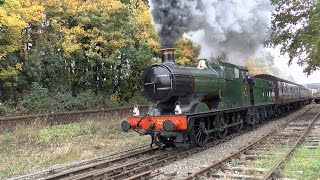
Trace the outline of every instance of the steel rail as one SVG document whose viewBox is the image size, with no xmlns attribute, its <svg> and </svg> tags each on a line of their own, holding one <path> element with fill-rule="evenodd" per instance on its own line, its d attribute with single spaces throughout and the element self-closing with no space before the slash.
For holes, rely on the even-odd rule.
<svg viewBox="0 0 320 180">
<path fill-rule="evenodd" d="M 241 132 L 232 134 L 223 139 L 217 140 L 205 145 L 205 146 L 192 149 L 189 150 L 189 152 L 182 152 L 174 156 L 175 155 L 165 157 L 160 159 L 153 159 L 154 161 L 147 160 L 145 161 L 140 161 L 138 160 L 144 157 L 137 157 L 136 161 L 128 166 L 119 166 L 113 167 L 107 163 L 106 165 L 99 165 L 99 164 L 91 166 L 82 166 L 77 172 L 77 169 L 62 172 L 58 177 L 56 173 L 54 176 L 47 177 L 47 179 L 59 179 L 63 178 L 70 179 L 74 179 L 77 177 L 80 179 L 96 178 L 113 179 L 121 179 L 128 178 L 133 176 L 138 178 L 149 177 L 155 176 L 158 173 L 146 173 L 146 171 L 152 170 L 156 167 L 162 166 L 181 158 L 204 150 L 223 142 L 231 139 L 237 136 L 245 133 L 256 128 L 248 128 Z M 136 156 L 139 156 L 137 152 Z M 264 124 L 259 124 L 262 125 Z"/>
<path fill-rule="evenodd" d="M 89 171 L 89 172 L 77 175 L 73 175 L 69 177 L 65 178 L 63 178 L 61 179 L 68 180 L 74 180 L 98 178 L 104 178 L 104 179 L 115 174 L 117 174 L 125 170 L 131 169 L 138 165 L 139 164 L 144 163 L 151 163 L 155 161 L 157 161 L 164 158 L 168 156 L 174 156 L 170 154 L 175 154 L 180 152 L 182 150 L 177 149 L 176 150 L 170 151 L 164 151 L 159 154 L 158 154 L 151 156 L 140 158 L 136 160 L 127 162 L 127 163 L 116 166 L 103 168 L 102 169 L 94 170 Z"/>
<path fill-rule="evenodd" d="M 73 169 L 79 167 L 95 164 L 95 163 L 100 162 L 105 160 L 109 160 L 119 158 L 117 157 L 122 156 L 134 153 L 140 150 L 146 149 L 150 147 L 149 145 L 142 145 L 144 146 L 140 146 L 125 150 L 116 152 L 103 156 L 86 160 L 81 161 L 58 167 L 50 167 L 45 170 L 37 172 L 30 174 L 25 175 L 13 178 L 10 180 L 27 179 L 34 179 L 41 178 L 45 176 L 51 176 L 62 172 L 66 172 L 68 170 Z"/>
<path fill-rule="evenodd" d="M 98 178 L 109 179 L 122 179 L 129 178 L 133 176 L 138 178 L 143 177 L 148 177 L 150 173 L 145 173 L 152 170 L 157 167 L 164 165 L 181 158 L 194 154 L 231 139 L 245 132 L 250 130 L 249 128 L 248 130 L 230 135 L 223 139 L 216 140 L 203 146 L 204 147 L 198 147 L 186 150 L 179 149 L 175 149 L 172 151 L 167 152 L 165 151 L 161 154 L 154 156 L 145 157 L 140 158 L 135 161 L 131 161 L 128 163 L 113 167 L 109 167 L 98 169 L 91 169 L 91 171 L 82 174 L 76 175 L 70 174 L 72 176 L 61 179 L 90 179 L 94 178 L 94 179 Z M 155 174 L 151 175 L 155 177 Z"/>
<path fill-rule="evenodd" d="M 307 134 L 314 125 L 315 121 L 319 118 L 320 114 L 320 111 L 311 121 L 307 128 L 306 128 L 300 136 L 299 139 L 297 139 L 293 146 L 289 150 L 282 159 L 279 160 L 275 165 L 262 179 L 262 180 L 266 180 L 272 176 L 276 171 L 287 159 L 292 153 L 301 142 L 301 141 Z"/>
<path fill-rule="evenodd" d="M 108 180 L 111 179 L 124 179 L 132 176 L 133 174 L 135 178 L 136 179 L 148 179 L 156 176 L 160 174 L 162 174 L 162 172 L 153 172 L 153 174 L 147 173 L 147 174 L 144 172 L 150 172 L 148 171 L 152 170 L 157 167 L 165 165 L 175 160 L 174 157 L 170 157 L 166 158 L 161 160 L 161 161 L 149 164 L 145 166 L 140 166 L 139 168 L 128 171 L 123 172 L 114 176 L 109 177 L 105 177 L 103 178 Z M 232 138 L 245 133 L 256 128 L 249 128 L 239 133 L 236 133 L 229 136 L 224 139 L 220 139 L 221 143 L 226 141 L 232 139 Z M 184 152 L 178 155 L 179 159 L 185 157 Z M 206 148 L 204 149 L 207 149 L 215 145 L 210 145 L 206 144 Z M 194 154 L 195 153 L 187 152 L 188 153 L 191 155 L 192 154 Z M 307 111 L 311 109 L 311 108 L 307 110 L 305 111 Z M 97 177 L 101 177 L 103 176 L 99 176 Z M 215 144 L 216 145 L 220 143 Z M 279 118 L 282 116 L 278 117 Z M 259 124 L 262 125 L 264 124 Z M 197 147 L 200 148 L 202 147 Z M 136 174 L 139 173 L 141 174 Z"/>
<path fill-rule="evenodd" d="M 233 158 L 238 156 L 242 153 L 246 151 L 247 151 L 260 142 L 264 140 L 271 135 L 277 131 L 277 129 L 275 129 L 273 130 L 254 141 L 242 147 L 242 148 L 237 151 L 230 154 L 230 155 L 215 162 L 209 166 L 201 169 L 193 173 L 187 177 L 183 177 L 179 179 L 187 180 L 194 179 L 202 174 L 203 174 L 212 169 L 215 169 L 227 162 L 231 160 Z M 296 115 L 292 118 L 286 121 L 279 126 L 282 127 L 283 127 L 302 115 L 312 109 L 315 105 Z"/>
<path fill-rule="evenodd" d="M 70 175 L 75 176 L 79 174 L 84 173 L 93 169 L 97 169 L 110 167 L 114 165 L 115 164 L 123 163 L 127 161 L 131 161 L 144 155 L 150 155 L 150 153 L 152 154 L 159 150 L 159 148 L 146 148 L 148 149 L 143 149 L 140 151 L 136 151 L 130 152 L 118 158 L 112 159 L 106 159 L 95 163 L 87 164 L 89 165 L 84 165 L 80 167 L 66 171 L 55 174 L 44 178 L 44 179 L 49 180 L 66 178 L 70 176 Z"/>
<path fill-rule="evenodd" d="M 217 145 L 221 143 L 225 142 L 235 137 L 248 132 L 249 131 L 253 129 L 251 128 L 250 128 L 238 133 L 232 134 L 223 139 L 220 139 L 204 145 L 203 147 L 197 147 L 180 153 L 173 156 L 168 157 L 152 163 L 146 164 L 134 169 L 128 170 L 114 176 L 106 177 L 103 178 L 106 179 L 123 179 L 131 177 L 133 175 L 138 179 L 148 178 L 156 176 L 162 172 L 153 172 L 154 174 L 149 175 L 148 173 L 146 177 L 145 171 L 146 172 L 162 166 L 183 158 L 191 155 L 200 152 Z M 99 173 L 97 177 L 102 177 L 103 175 Z"/>
<path fill-rule="evenodd" d="M 319 122 L 315 123 L 315 124 L 310 131 L 310 133 L 305 137 L 304 141 L 304 145 L 309 149 L 315 149 L 320 148 L 320 122 Z"/>
</svg>

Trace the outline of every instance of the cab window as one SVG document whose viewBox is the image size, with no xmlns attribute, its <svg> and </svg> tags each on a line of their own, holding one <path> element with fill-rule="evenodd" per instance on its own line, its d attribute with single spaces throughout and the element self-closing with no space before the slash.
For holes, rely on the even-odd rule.
<svg viewBox="0 0 320 180">
<path fill-rule="evenodd" d="M 236 79 L 239 79 L 240 77 L 240 73 L 239 69 L 235 68 L 234 69 L 234 74 Z"/>
</svg>

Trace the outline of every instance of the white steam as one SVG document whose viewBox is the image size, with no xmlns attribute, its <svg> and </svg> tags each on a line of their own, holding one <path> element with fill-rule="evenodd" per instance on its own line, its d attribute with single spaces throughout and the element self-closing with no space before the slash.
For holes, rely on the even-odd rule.
<svg viewBox="0 0 320 180">
<path fill-rule="evenodd" d="M 254 54 L 256 50 L 265 40 L 270 22 L 271 12 L 272 7 L 269 0 L 164 0 L 160 1 L 156 0 L 152 0 L 150 5 L 157 30 L 159 33 L 161 46 L 171 46 L 181 37 L 186 36 L 201 46 L 200 57 L 209 59 L 225 57 L 230 62 L 238 64 L 243 64 L 242 62 L 245 58 Z"/>
</svg>

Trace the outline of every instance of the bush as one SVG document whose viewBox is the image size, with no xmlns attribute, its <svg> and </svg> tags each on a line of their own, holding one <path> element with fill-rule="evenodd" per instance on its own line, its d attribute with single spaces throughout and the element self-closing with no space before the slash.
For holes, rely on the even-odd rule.
<svg viewBox="0 0 320 180">
<path fill-rule="evenodd" d="M 0 116 L 5 116 L 6 115 L 8 110 L 7 109 L 4 105 L 0 105 Z"/>
<path fill-rule="evenodd" d="M 118 93 L 115 93 L 111 95 L 106 97 L 104 100 L 104 103 L 107 108 L 111 108 L 119 106 L 121 106 L 120 101 L 120 97 Z"/>
<path fill-rule="evenodd" d="M 142 105 L 148 104 L 148 100 L 142 96 L 141 92 L 136 92 L 132 98 L 127 101 L 121 99 L 120 93 L 115 93 L 110 95 L 104 96 L 101 94 L 95 94 L 93 91 L 89 90 L 80 93 L 74 97 L 71 92 L 67 91 L 63 91 L 52 93 L 50 93 L 48 89 L 43 87 L 37 83 L 32 83 L 32 87 L 28 94 L 15 106 L 13 102 L 9 100 L 0 106 L 0 116 L 12 116 L 30 114 L 34 114 L 54 112 L 61 112 L 74 111 L 94 109 L 107 108 L 113 108 L 123 106 L 131 106 L 135 104 Z"/>
<path fill-rule="evenodd" d="M 88 109 L 97 108 L 103 105 L 103 99 L 101 96 L 97 95 L 90 90 L 87 90 L 87 91 L 80 93 L 75 97 L 70 100 L 66 106 L 66 109 L 71 110 L 84 110 Z"/>
<path fill-rule="evenodd" d="M 129 104 L 132 105 L 138 104 L 139 105 L 147 105 L 149 103 L 148 99 L 141 94 L 141 92 L 136 92 L 132 98 L 130 99 Z"/>
<path fill-rule="evenodd" d="M 48 89 L 44 88 L 40 85 L 37 83 L 32 83 L 31 89 L 30 93 L 27 96 L 26 95 L 18 106 L 20 106 L 29 110 L 29 113 L 35 114 L 40 113 L 48 112 L 52 110 L 53 108 L 53 104 L 49 97 L 48 93 Z"/>
<path fill-rule="evenodd" d="M 55 98 L 55 107 L 56 107 L 55 111 L 60 111 L 58 112 L 65 111 L 70 111 L 83 110 L 97 108 L 102 107 L 104 103 L 103 100 L 104 99 L 101 95 L 97 95 L 93 92 L 91 90 L 87 90 L 87 91 L 80 93 L 75 97 L 72 96 L 71 92 L 59 92 L 54 96 Z"/>
</svg>

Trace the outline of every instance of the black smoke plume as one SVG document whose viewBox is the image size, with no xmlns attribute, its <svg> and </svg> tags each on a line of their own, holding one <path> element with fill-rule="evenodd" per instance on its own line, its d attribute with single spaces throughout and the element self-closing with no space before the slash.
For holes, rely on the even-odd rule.
<svg viewBox="0 0 320 180">
<path fill-rule="evenodd" d="M 265 40 L 270 22 L 271 12 L 272 8 L 269 0 L 151 0 L 150 5 L 155 25 L 160 37 L 160 43 L 162 47 L 172 47 L 179 38 L 186 36 L 201 46 L 200 57 L 209 59 L 213 58 L 215 59 L 225 55 L 228 60 L 237 64 L 242 64 L 239 59 L 243 60 L 245 57 L 253 55 L 258 48 Z"/>
</svg>

